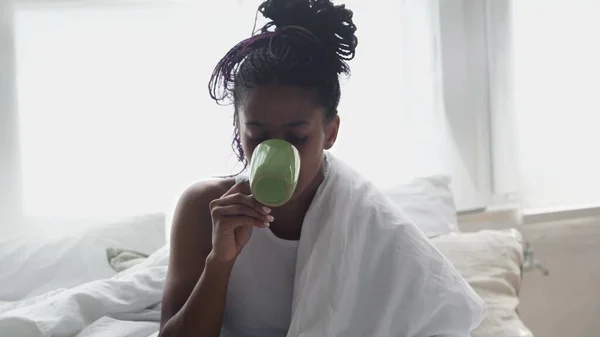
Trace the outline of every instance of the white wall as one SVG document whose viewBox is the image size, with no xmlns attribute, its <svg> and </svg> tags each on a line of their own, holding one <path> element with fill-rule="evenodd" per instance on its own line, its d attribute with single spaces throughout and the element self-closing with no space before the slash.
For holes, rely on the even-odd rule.
<svg viewBox="0 0 600 337">
<path fill-rule="evenodd" d="M 10 1 L 0 1 L 0 228 L 7 228 L 6 224 L 15 221 L 20 213 L 20 202 L 19 187 L 20 181 L 18 173 L 18 154 L 15 150 L 18 139 L 17 128 L 15 89 L 15 62 L 12 18 Z M 3 233 L 0 232 L 0 239 Z"/>
<path fill-rule="evenodd" d="M 517 154 L 521 174 L 519 180 L 524 213 L 533 213 L 600 206 L 600 102 L 599 98 L 600 64 L 600 2 L 596 0 L 575 0 L 571 1 L 519 1 L 514 3 L 514 71 Z"/>
</svg>

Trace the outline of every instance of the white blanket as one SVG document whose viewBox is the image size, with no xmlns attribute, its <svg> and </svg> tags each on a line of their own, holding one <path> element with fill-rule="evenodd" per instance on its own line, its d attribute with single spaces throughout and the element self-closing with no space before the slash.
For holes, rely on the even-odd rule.
<svg viewBox="0 0 600 337">
<path fill-rule="evenodd" d="M 371 184 L 340 161 L 328 154 L 328 168 L 326 176 L 306 216 L 299 246 L 293 306 L 293 315 L 288 337 L 350 337 L 354 336 L 443 337 L 464 337 L 483 320 L 485 311 L 483 302 L 445 258 L 433 247 L 423 233 Z M 157 335 L 161 294 L 167 269 L 168 247 L 164 247 L 143 263 L 110 279 L 92 282 L 67 290 L 61 290 L 19 302 L 0 304 L 0 336 L 36 337 L 41 336 L 103 336 L 144 337 Z"/>
<path fill-rule="evenodd" d="M 408 337 L 467 337 L 472 329 L 478 326 L 485 316 L 485 304 L 456 270 L 431 244 L 421 231 L 371 183 L 341 161 L 328 153 L 328 171 L 305 218 L 299 247 L 296 271 L 292 323 L 287 337 L 397 336 Z"/>
<path fill-rule="evenodd" d="M 39 296 L 16 302 L 0 302 L 0 337 L 50 337 L 69 336 L 84 337 L 88 336 L 101 337 L 140 337 L 157 336 L 160 316 L 160 302 L 166 274 L 169 252 L 169 247 L 163 247 L 144 262 L 109 279 L 94 281 L 68 289 L 58 289 Z"/>
</svg>

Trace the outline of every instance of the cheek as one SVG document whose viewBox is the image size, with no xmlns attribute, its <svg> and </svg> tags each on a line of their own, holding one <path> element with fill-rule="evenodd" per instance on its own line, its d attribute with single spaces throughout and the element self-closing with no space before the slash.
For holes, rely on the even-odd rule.
<svg viewBox="0 0 600 337">
<path fill-rule="evenodd" d="M 246 159 L 249 161 L 256 146 L 252 141 L 250 141 L 243 136 L 241 136 L 240 139 L 241 145 Z"/>
<path fill-rule="evenodd" d="M 300 152 L 301 160 L 301 167 L 299 179 L 299 186 L 302 188 L 309 184 L 314 178 L 318 172 L 321 166 L 322 162 L 323 148 L 314 148 L 310 150 L 308 149 L 304 149 Z"/>
<path fill-rule="evenodd" d="M 319 168 L 322 159 L 324 148 L 324 142 L 325 138 L 323 133 L 319 133 L 310 136 L 309 141 L 300 147 L 298 149 L 300 153 L 303 169 L 306 163 L 307 171 L 314 171 Z M 313 169 L 310 168 L 313 167 Z"/>
</svg>

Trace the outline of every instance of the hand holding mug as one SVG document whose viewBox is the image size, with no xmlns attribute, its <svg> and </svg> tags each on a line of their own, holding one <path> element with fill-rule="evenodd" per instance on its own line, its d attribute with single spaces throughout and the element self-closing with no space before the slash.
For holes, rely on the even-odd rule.
<svg viewBox="0 0 600 337">
<path fill-rule="evenodd" d="M 236 184 L 220 198 L 212 201 L 209 206 L 211 212 L 213 227 L 212 249 L 211 254 L 213 258 L 223 262 L 233 262 L 250 239 L 253 227 L 265 228 L 269 226 L 269 222 L 273 221 L 273 217 L 269 215 L 271 210 L 258 202 L 250 195 L 250 191 L 247 180 Z"/>
</svg>

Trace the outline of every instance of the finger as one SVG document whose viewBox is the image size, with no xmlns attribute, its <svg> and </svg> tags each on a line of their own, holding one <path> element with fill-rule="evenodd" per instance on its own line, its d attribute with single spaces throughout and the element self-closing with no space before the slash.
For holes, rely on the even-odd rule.
<svg viewBox="0 0 600 337">
<path fill-rule="evenodd" d="M 241 216 L 234 216 L 224 217 L 219 220 L 218 226 L 222 228 L 231 228 L 235 229 L 241 226 L 250 226 L 260 228 L 264 228 L 269 227 L 269 222 L 262 221 L 252 217 L 239 215 Z"/>
<path fill-rule="evenodd" d="M 236 243 L 239 247 L 244 247 L 248 242 L 251 236 L 253 228 L 255 227 L 251 226 L 241 226 L 236 228 L 235 227 L 234 231 Z"/>
<path fill-rule="evenodd" d="M 252 196 L 241 193 L 234 193 L 236 194 L 231 194 L 224 196 L 221 198 L 213 201 L 211 207 L 220 206 L 225 206 L 233 204 L 243 204 L 254 209 L 259 212 L 265 214 L 269 214 L 271 211 L 271 209 L 261 204 L 252 197 Z"/>
<path fill-rule="evenodd" d="M 237 183 L 232 186 L 220 199 L 228 202 L 231 200 L 243 203 L 255 208 L 259 211 L 267 214 L 271 212 L 270 208 L 261 204 L 252 197 L 251 196 L 252 193 L 248 179 Z M 241 194 L 249 197 L 243 199 L 239 196 L 234 198 L 225 198 L 237 194 Z M 218 205 L 224 205 L 228 203 L 226 203 L 217 202 Z"/>
<path fill-rule="evenodd" d="M 244 180 L 235 184 L 226 192 L 221 196 L 223 197 L 234 194 L 239 193 L 245 194 L 246 195 L 250 195 L 252 194 L 248 180 Z"/>
<path fill-rule="evenodd" d="M 271 215 L 265 214 L 256 210 L 256 209 L 244 204 L 237 203 L 235 204 L 231 204 L 224 206 L 218 206 L 213 208 L 212 213 L 213 219 L 219 219 L 224 217 L 243 216 L 251 217 L 264 222 L 271 222 L 275 219 Z"/>
</svg>

